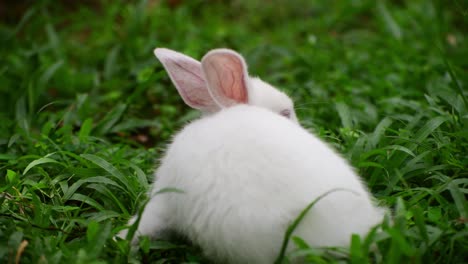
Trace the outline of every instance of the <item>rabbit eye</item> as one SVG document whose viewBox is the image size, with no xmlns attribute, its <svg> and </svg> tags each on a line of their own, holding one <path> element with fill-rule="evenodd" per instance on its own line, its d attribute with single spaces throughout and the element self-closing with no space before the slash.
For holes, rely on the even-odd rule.
<svg viewBox="0 0 468 264">
<path fill-rule="evenodd" d="M 285 109 L 281 111 L 280 110 L 280 115 L 281 115 L 287 118 L 290 118 L 291 114 L 291 111 L 289 109 Z"/>
</svg>

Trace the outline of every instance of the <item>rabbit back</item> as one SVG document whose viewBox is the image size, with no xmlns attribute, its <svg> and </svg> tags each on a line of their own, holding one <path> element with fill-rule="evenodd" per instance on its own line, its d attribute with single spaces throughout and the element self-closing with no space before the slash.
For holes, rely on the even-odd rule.
<svg viewBox="0 0 468 264">
<path fill-rule="evenodd" d="M 295 123 L 264 108 L 246 105 L 240 105 L 224 109 L 215 114 L 193 122 L 187 126 L 176 135 L 157 171 L 154 191 L 169 187 L 180 189 L 184 193 L 168 193 L 159 196 L 167 211 L 168 226 L 200 245 L 208 257 L 231 263 L 272 263 L 278 252 L 286 229 L 305 207 L 317 197 L 334 188 L 343 188 L 354 192 L 334 192 L 323 199 L 314 206 L 296 230 L 296 234 L 313 246 L 346 246 L 352 233 L 364 234 L 381 220 L 381 211 L 374 206 L 367 190 L 348 163 L 322 141 Z"/>
</svg>

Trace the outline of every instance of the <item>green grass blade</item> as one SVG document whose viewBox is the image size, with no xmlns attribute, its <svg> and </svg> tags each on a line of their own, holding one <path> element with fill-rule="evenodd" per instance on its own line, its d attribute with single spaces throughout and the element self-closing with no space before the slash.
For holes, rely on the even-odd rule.
<svg viewBox="0 0 468 264">
<path fill-rule="evenodd" d="M 439 52 L 441 57 L 442 57 L 444 64 L 445 65 L 450 77 L 453 84 L 458 91 L 466 107 L 467 106 L 468 108 L 468 100 L 467 100 L 463 89 L 460 85 L 458 80 L 455 74 L 451 65 L 447 59 L 445 54 L 440 46 L 437 46 Z"/>
<path fill-rule="evenodd" d="M 54 159 L 50 158 L 48 158 L 56 153 L 50 153 L 43 157 L 35 160 L 28 164 L 28 165 L 23 172 L 23 175 L 25 175 L 28 171 L 36 166 L 43 164 L 49 163 L 53 163 L 63 165 L 63 164 Z"/>
<path fill-rule="evenodd" d="M 459 186 L 454 183 L 454 181 L 452 181 L 448 184 L 448 188 L 457 208 L 458 212 L 460 216 L 460 219 L 465 219 L 464 224 L 467 229 L 468 227 L 468 222 L 465 220 L 468 219 L 468 203 L 466 199 L 464 194 L 460 191 Z"/>
<path fill-rule="evenodd" d="M 135 197 L 135 192 L 126 176 L 110 163 L 98 156 L 91 154 L 81 154 L 80 156 L 90 161 L 96 165 L 100 167 L 106 171 L 121 183 L 123 184 L 122 189 L 126 190 Z"/>
<path fill-rule="evenodd" d="M 96 131 L 98 135 L 102 135 L 111 132 L 112 127 L 118 122 L 127 108 L 127 104 L 121 103 L 115 106 L 111 111 L 107 113 L 105 117 L 100 121 L 96 127 Z"/>
<path fill-rule="evenodd" d="M 401 28 L 392 16 L 386 5 L 385 5 L 383 0 L 378 0 L 377 3 L 377 11 L 382 18 L 384 23 L 388 30 L 394 38 L 399 40 L 402 39 L 402 32 Z"/>
<path fill-rule="evenodd" d="M 103 176 L 97 176 L 93 177 L 79 180 L 69 187 L 64 194 L 62 198 L 65 201 L 69 199 L 83 184 L 90 183 L 97 183 L 107 185 L 111 185 L 121 189 L 123 189 L 123 187 L 114 181 Z"/>
<path fill-rule="evenodd" d="M 279 264 L 283 263 L 283 261 L 285 257 L 287 247 L 291 236 L 294 231 L 306 215 L 314 205 L 322 199 L 331 194 L 338 191 L 344 191 L 352 193 L 356 195 L 353 191 L 346 189 L 339 188 L 335 188 L 335 189 L 330 190 L 319 196 L 315 199 L 308 205 L 301 212 L 291 225 L 289 225 L 285 233 L 285 234 L 279 255 L 278 256 L 274 263 Z"/>
<path fill-rule="evenodd" d="M 431 119 L 425 123 L 425 125 L 420 128 L 416 133 L 414 137 L 414 141 L 418 143 L 420 143 L 424 140 L 432 133 L 441 125 L 445 122 L 446 122 L 451 119 L 450 118 L 446 116 L 438 116 Z"/>
<path fill-rule="evenodd" d="M 83 123 L 81 126 L 78 137 L 81 142 L 87 142 L 87 140 L 90 135 L 92 128 L 93 123 L 93 119 L 91 118 L 87 118 Z"/>
<path fill-rule="evenodd" d="M 96 200 L 88 196 L 78 193 L 75 192 L 70 198 L 69 200 L 79 201 L 81 202 L 89 205 L 100 211 L 104 211 L 105 210 L 103 206 L 99 204 Z"/>
</svg>

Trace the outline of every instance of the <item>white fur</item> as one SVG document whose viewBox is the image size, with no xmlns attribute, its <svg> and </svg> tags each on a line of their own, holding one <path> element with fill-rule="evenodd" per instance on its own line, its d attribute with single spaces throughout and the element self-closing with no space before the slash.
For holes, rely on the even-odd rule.
<svg viewBox="0 0 468 264">
<path fill-rule="evenodd" d="M 321 200 L 312 208 L 293 234 L 301 237 L 312 246 L 348 246 L 351 234 L 365 235 L 371 227 L 382 221 L 383 210 L 375 206 L 369 193 L 348 163 L 325 143 L 296 123 L 294 111 L 288 120 L 277 113 L 283 109 L 292 107 L 291 99 L 271 86 L 257 79 L 239 75 L 244 81 L 234 80 L 231 87 L 223 90 L 229 93 L 230 89 L 245 89 L 248 93 L 248 103 L 222 105 L 215 100 L 220 109 L 187 125 L 175 136 L 155 174 L 155 181 L 150 200 L 143 213 L 137 235 L 156 235 L 165 230 L 173 230 L 186 236 L 200 247 L 208 257 L 220 263 L 273 263 L 279 252 L 286 229 L 305 207 L 319 196 L 335 188 L 343 188 L 354 192 L 339 191 L 332 193 Z M 214 70 L 208 67 L 204 72 L 206 82 L 212 82 L 207 89 L 217 89 L 218 77 L 224 80 L 225 68 L 221 70 L 214 69 L 219 76 L 206 77 L 206 70 Z M 229 98 L 219 100 L 227 104 L 233 104 L 233 98 L 244 100 L 243 93 L 235 93 Z M 184 192 L 155 194 L 163 188 L 176 188 Z M 221 56 L 241 56 L 231 51 L 216 50 L 207 54 L 219 52 Z M 215 63 L 216 67 L 230 67 L 229 64 Z M 188 88 L 178 86 L 178 90 Z M 243 71 L 247 72 L 245 64 Z"/>
<path fill-rule="evenodd" d="M 262 107 L 271 110 L 276 113 L 280 113 L 282 110 L 287 109 L 291 111 L 291 120 L 297 123 L 298 122 L 294 111 L 294 107 L 293 102 L 287 95 L 273 87 L 269 84 L 264 82 L 259 78 L 254 78 L 250 77 L 249 82 L 250 83 L 249 90 L 249 104 Z"/>
</svg>

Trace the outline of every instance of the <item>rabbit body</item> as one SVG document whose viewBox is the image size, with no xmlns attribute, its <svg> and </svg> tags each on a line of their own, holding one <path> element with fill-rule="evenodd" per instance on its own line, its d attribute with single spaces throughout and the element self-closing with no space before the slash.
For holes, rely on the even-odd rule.
<svg viewBox="0 0 468 264">
<path fill-rule="evenodd" d="M 348 164 L 327 145 L 298 125 L 268 110 L 256 106 L 240 105 L 223 110 L 216 114 L 196 121 L 188 125 L 175 137 L 157 171 L 154 193 L 163 188 L 175 187 L 184 193 L 166 193 L 154 195 L 144 212 L 139 229 L 144 230 L 146 225 L 152 225 L 154 217 L 164 224 L 156 228 L 164 227 L 185 235 L 201 247 L 207 256 L 220 262 L 235 263 L 273 263 L 279 251 L 287 227 L 310 202 L 331 189 L 344 188 L 355 192 L 338 191 L 330 194 L 315 205 L 294 233 L 313 246 L 347 246 L 352 233 L 364 235 L 371 227 L 381 221 L 381 211 L 373 205 L 366 189 Z M 160 209 L 157 216 L 148 208 L 153 206 Z"/>
<path fill-rule="evenodd" d="M 211 72 L 210 67 L 217 69 L 227 66 L 234 68 L 239 55 L 222 50 L 213 55 L 214 61 L 202 61 L 204 77 L 198 72 L 198 62 L 181 57 L 173 52 L 164 50 L 157 55 L 165 66 L 184 100 L 191 106 L 207 112 L 205 116 L 188 124 L 173 139 L 155 174 L 155 184 L 151 192 L 151 199 L 144 210 L 136 234 L 156 236 L 166 230 L 172 230 L 187 237 L 201 248 L 206 256 L 220 263 L 273 263 L 279 253 L 287 228 L 310 203 L 328 191 L 338 188 L 349 190 L 330 193 L 312 207 L 292 235 L 301 237 L 311 246 L 349 246 L 351 234 L 364 235 L 383 219 L 383 210 L 373 204 L 372 198 L 363 183 L 346 161 L 324 142 L 299 125 L 294 112 L 280 110 L 291 101 L 281 98 L 285 95 L 257 79 L 244 77 L 246 70 L 243 60 L 239 58 L 239 77 L 234 81 L 230 81 L 231 71 L 218 80 L 224 69 Z M 192 90 L 183 87 L 203 87 L 203 80 L 208 81 L 209 92 L 202 89 Z M 180 71 L 190 75 L 191 85 L 187 85 L 187 79 L 177 75 Z M 221 82 L 236 85 L 241 83 L 242 88 L 222 87 Z M 175 188 L 183 192 L 158 192 L 167 188 Z M 270 96 L 261 96 L 265 92 Z"/>
</svg>

